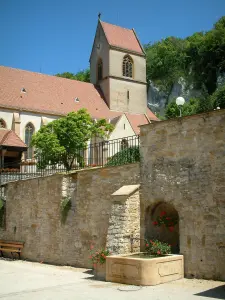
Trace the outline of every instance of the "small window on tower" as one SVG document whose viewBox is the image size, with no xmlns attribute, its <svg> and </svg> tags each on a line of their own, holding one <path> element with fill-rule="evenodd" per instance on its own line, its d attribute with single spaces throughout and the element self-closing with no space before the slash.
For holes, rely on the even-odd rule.
<svg viewBox="0 0 225 300">
<path fill-rule="evenodd" d="M 98 80 L 102 80 L 103 76 L 103 66 L 102 59 L 99 59 L 98 62 L 97 66 L 97 70 Z"/>
</svg>

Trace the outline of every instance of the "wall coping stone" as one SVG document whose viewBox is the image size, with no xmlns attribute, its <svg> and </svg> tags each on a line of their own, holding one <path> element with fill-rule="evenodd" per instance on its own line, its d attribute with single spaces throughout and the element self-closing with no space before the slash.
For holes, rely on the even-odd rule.
<svg viewBox="0 0 225 300">
<path fill-rule="evenodd" d="M 118 200 L 118 198 L 122 198 L 121 197 L 126 199 L 138 190 L 140 186 L 140 184 L 136 185 L 127 185 L 123 186 L 111 195 L 112 197 L 113 195 L 113 200 Z"/>
</svg>

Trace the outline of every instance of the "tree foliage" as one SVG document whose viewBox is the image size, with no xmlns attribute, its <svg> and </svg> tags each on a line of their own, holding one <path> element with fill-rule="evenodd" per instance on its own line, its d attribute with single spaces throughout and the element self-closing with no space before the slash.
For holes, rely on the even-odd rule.
<svg viewBox="0 0 225 300">
<path fill-rule="evenodd" d="M 104 119 L 94 121 L 84 108 L 79 110 L 80 111 L 70 113 L 66 116 L 53 121 L 46 125 L 41 127 L 39 131 L 32 136 L 32 144 L 35 148 L 35 154 L 38 160 L 38 168 L 45 168 L 50 163 L 51 165 L 62 164 L 66 167 L 67 170 L 70 170 L 75 162 L 76 160 L 79 165 L 83 165 L 83 155 L 82 150 L 86 147 L 87 141 L 91 139 L 91 137 L 96 136 L 104 138 L 113 130 L 113 126 Z"/>
<path fill-rule="evenodd" d="M 211 97 L 212 102 L 215 109 L 218 107 L 223 108 L 225 108 L 225 84 L 221 87 L 216 91 L 215 91 Z"/>
<path fill-rule="evenodd" d="M 87 69 L 83 70 L 75 74 L 68 72 L 61 73 L 57 73 L 55 76 L 69 79 L 81 81 L 86 82 L 90 82 L 90 69 Z"/>
<path fill-rule="evenodd" d="M 169 37 L 153 44 L 149 44 L 145 46 L 147 61 L 147 77 L 148 81 L 151 80 L 163 90 L 169 93 L 172 85 L 181 77 L 183 77 L 197 88 L 201 89 L 202 85 L 206 87 L 207 91 L 210 95 L 217 89 L 217 80 L 218 74 L 225 72 L 225 17 L 223 17 L 214 25 L 213 29 L 207 32 L 201 32 L 195 33 L 191 36 L 184 39 L 173 37 Z"/>
<path fill-rule="evenodd" d="M 191 98 L 189 102 L 185 102 L 185 103 L 179 110 L 179 108 L 176 103 L 175 100 L 170 103 L 166 108 L 165 113 L 165 117 L 168 119 L 178 117 L 180 116 L 180 110 L 181 108 L 182 116 L 186 116 L 209 111 L 213 109 L 213 103 L 212 98 L 208 96 L 208 97 L 201 96 L 200 98 Z"/>
</svg>

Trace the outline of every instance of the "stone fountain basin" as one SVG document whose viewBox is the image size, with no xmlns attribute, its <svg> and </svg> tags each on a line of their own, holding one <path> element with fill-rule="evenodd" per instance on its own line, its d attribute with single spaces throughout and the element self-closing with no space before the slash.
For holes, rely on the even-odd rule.
<svg viewBox="0 0 225 300">
<path fill-rule="evenodd" d="M 165 283 L 171 281 L 180 279 L 184 277 L 184 268 L 183 255 L 168 255 L 160 257 L 148 257 L 144 256 L 144 253 L 129 253 L 131 254 L 119 255 L 115 255 L 106 257 L 106 281 L 128 284 L 137 285 L 141 285 L 145 286 L 154 285 Z"/>
</svg>

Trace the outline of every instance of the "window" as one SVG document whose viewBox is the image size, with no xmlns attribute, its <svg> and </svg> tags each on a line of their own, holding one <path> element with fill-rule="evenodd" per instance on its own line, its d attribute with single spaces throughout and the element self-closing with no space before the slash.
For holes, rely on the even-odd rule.
<svg viewBox="0 0 225 300">
<path fill-rule="evenodd" d="M 6 122 L 2 119 L 0 119 L 0 128 L 6 128 Z"/>
<path fill-rule="evenodd" d="M 133 61 L 131 57 L 127 55 L 126 55 L 123 60 L 123 64 L 122 69 L 123 67 L 123 76 L 129 77 L 132 78 L 133 76 Z"/>
<path fill-rule="evenodd" d="M 34 127 L 32 123 L 28 123 L 25 128 L 25 143 L 28 147 L 27 151 L 25 155 L 26 159 L 31 159 L 33 156 L 33 147 L 31 146 L 31 142 L 32 136 L 34 133 Z"/>
<path fill-rule="evenodd" d="M 99 59 L 98 62 L 97 66 L 97 70 L 98 80 L 101 80 L 103 77 L 103 64 L 101 59 Z"/>
</svg>

